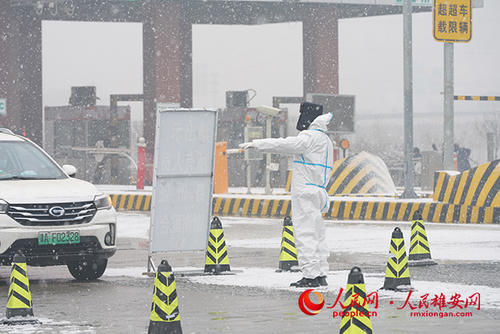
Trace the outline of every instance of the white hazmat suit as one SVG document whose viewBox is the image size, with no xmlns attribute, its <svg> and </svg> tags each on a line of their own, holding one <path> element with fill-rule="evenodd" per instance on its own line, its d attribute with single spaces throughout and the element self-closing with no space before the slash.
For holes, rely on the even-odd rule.
<svg viewBox="0 0 500 334">
<path fill-rule="evenodd" d="M 317 117 L 311 124 L 308 129 L 300 132 L 298 136 L 283 138 L 258 139 L 252 142 L 251 147 L 268 152 L 294 155 L 291 193 L 292 203 L 292 218 L 295 238 L 298 254 L 298 260 L 304 277 L 310 279 L 327 275 L 329 267 L 327 260 L 329 253 L 325 236 L 325 228 L 321 213 L 327 211 L 329 207 L 329 201 L 326 189 L 332 171 L 333 159 L 333 143 L 325 132 L 328 124 L 334 116 L 330 113 Z"/>
</svg>

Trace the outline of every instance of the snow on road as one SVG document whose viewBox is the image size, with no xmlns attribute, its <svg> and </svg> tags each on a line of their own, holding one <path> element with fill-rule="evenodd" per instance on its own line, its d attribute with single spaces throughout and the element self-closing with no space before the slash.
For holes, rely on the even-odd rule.
<svg viewBox="0 0 500 334">
<path fill-rule="evenodd" d="M 440 260 L 487 261 L 500 261 L 500 226 L 478 225 L 437 224 L 427 223 L 426 228 L 433 258 Z M 388 254 L 392 228 L 395 222 L 332 222 L 327 223 L 327 240 L 331 252 L 343 252 L 381 254 Z M 134 238 L 149 239 L 149 226 L 150 220 L 149 215 L 138 213 L 118 213 L 118 238 Z M 259 239 L 247 238 L 242 234 L 237 234 L 239 239 L 226 240 L 229 246 L 247 248 L 280 248 L 281 235 L 275 235 Z M 225 228 L 237 229 L 238 225 L 261 225 L 282 224 L 281 220 L 275 219 L 241 218 L 224 217 L 222 221 Z M 405 237 L 405 244 L 408 250 L 411 227 L 409 223 L 399 223 Z"/>
<path fill-rule="evenodd" d="M 118 212 L 117 233 L 117 238 L 132 238 L 149 239 L 149 231 L 150 217 L 148 214 L 136 213 L 130 213 Z"/>
<path fill-rule="evenodd" d="M 430 242 L 433 259 L 444 260 L 483 261 L 500 261 L 500 226 L 437 224 L 426 224 L 427 233 Z M 341 252 L 387 254 L 394 222 L 326 222 L 328 244 L 331 252 Z M 289 283 L 300 278 L 300 273 L 275 273 L 274 268 L 253 268 L 231 268 L 243 271 L 235 275 L 225 276 L 208 276 L 188 277 L 192 281 L 197 283 L 284 290 L 291 290 Z M 432 281 L 412 281 L 412 285 L 416 290 L 412 298 L 428 293 L 431 297 L 443 293 L 447 298 L 456 293 L 460 293 L 463 299 L 477 292 L 481 293 L 481 305 L 487 308 L 500 308 L 500 289 L 486 286 Z M 230 247 L 255 248 L 279 248 L 281 235 L 262 238 L 252 238 L 243 233 L 237 233 L 239 227 L 275 225 L 281 226 L 282 221 L 277 219 L 233 218 L 226 217 L 222 219 L 224 227 L 231 230 L 236 239 L 226 240 Z M 118 238 L 138 238 L 149 239 L 149 215 L 136 213 L 120 213 L 118 220 Z M 335 292 L 346 286 L 348 271 L 331 271 L 328 276 L 329 285 L 328 292 Z M 142 277 L 143 268 L 109 268 L 106 272 L 105 276 L 121 276 Z M 367 273 L 365 277 L 366 288 L 368 292 L 376 291 L 383 285 L 384 273 L 376 274 Z M 408 293 L 379 291 L 379 296 L 401 300 L 405 300 Z M 404 234 L 407 251 L 410 235 L 410 223 L 399 224 Z M 177 271 L 187 268 L 173 268 Z"/>
<path fill-rule="evenodd" d="M 233 275 L 226 275 L 188 276 L 184 278 L 196 283 L 247 288 L 259 288 L 268 290 L 301 291 L 289 286 L 290 283 L 301 278 L 301 273 L 282 272 L 278 273 L 272 268 L 245 268 L 231 267 L 232 271 L 237 273 Z M 429 302 L 435 295 L 439 296 L 443 294 L 447 300 L 457 293 L 461 295 L 460 300 L 465 300 L 476 293 L 480 293 L 480 308 L 500 309 L 500 288 L 495 288 L 479 285 L 469 285 L 444 282 L 411 280 L 413 290 L 410 300 L 415 307 L 422 295 L 429 294 Z M 377 291 L 380 299 L 399 300 L 395 303 L 395 307 L 401 307 L 408 296 L 408 292 L 397 292 L 385 290 L 379 290 L 384 284 L 384 273 L 365 273 L 364 277 L 367 294 Z M 349 271 L 330 271 L 327 278 L 329 284 L 327 288 L 320 288 L 328 297 L 330 301 L 337 296 L 341 288 L 345 291 Z M 144 267 L 131 267 L 129 268 L 108 268 L 104 277 L 117 277 L 122 276 L 145 279 L 148 277 L 143 275 Z M 174 268 L 177 278 L 182 271 L 199 271 L 199 268 L 185 267 L 187 268 Z"/>
<path fill-rule="evenodd" d="M 274 269 L 269 268 L 231 268 L 234 270 L 240 270 L 244 272 L 234 275 L 204 276 L 189 277 L 190 281 L 205 284 L 223 285 L 245 287 L 256 287 L 266 289 L 273 289 L 295 291 L 299 291 L 295 288 L 289 287 L 290 282 L 300 279 L 302 275 L 299 273 L 287 273 L 289 272 L 276 273 Z M 425 294 L 429 294 L 429 301 L 436 295 L 444 294 L 447 300 L 456 293 L 462 295 L 460 299 L 464 300 L 475 293 L 480 293 L 481 299 L 480 303 L 482 308 L 500 308 L 500 288 L 493 288 L 485 286 L 441 282 L 417 281 L 412 281 L 412 286 L 414 290 L 411 295 L 411 301 L 419 301 L 421 296 Z M 383 290 L 379 290 L 383 286 L 384 280 L 384 274 L 364 274 L 365 285 L 367 294 L 378 290 L 379 299 L 385 299 L 406 300 L 409 292 L 398 292 Z M 341 287 L 345 292 L 349 271 L 330 271 L 327 280 L 329 284 L 327 288 L 320 288 L 320 290 L 325 291 L 331 299 L 332 294 L 338 295 Z M 403 303 L 394 303 L 399 307 Z"/>
<path fill-rule="evenodd" d="M 430 245 L 432 257 L 441 260 L 500 261 L 500 226 L 443 224 L 427 223 L 426 227 L 427 235 Z M 331 252 L 342 252 L 384 254 L 388 254 L 393 225 L 399 225 L 404 235 L 407 252 L 410 239 L 411 223 L 398 223 L 390 222 L 385 223 L 368 221 L 366 222 L 327 222 L 327 242 Z M 274 236 L 270 238 L 227 240 L 228 244 L 233 247 L 256 248 L 279 248 L 281 236 Z M 224 218 L 225 226 L 233 226 L 239 224 L 255 224 L 256 219 L 234 218 Z M 282 223 L 275 220 L 262 220 L 260 224 Z"/>
</svg>

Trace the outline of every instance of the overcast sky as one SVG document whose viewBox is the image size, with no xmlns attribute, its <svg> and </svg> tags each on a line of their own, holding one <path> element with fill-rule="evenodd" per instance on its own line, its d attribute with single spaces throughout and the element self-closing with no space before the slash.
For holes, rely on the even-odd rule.
<svg viewBox="0 0 500 334">
<path fill-rule="evenodd" d="M 194 26 L 193 34 L 194 105 L 200 107 L 224 107 L 226 90 L 257 89 L 257 97 L 252 101 L 253 105 L 272 104 L 272 96 L 281 95 L 298 96 L 302 94 L 302 40 L 300 23 L 289 23 L 255 26 Z M 43 59 L 44 105 L 67 105 L 71 86 L 95 85 L 102 104 L 109 104 L 109 93 L 142 93 L 142 25 L 134 23 L 94 23 L 45 21 L 43 25 Z M 403 113 L 402 15 L 366 18 L 341 20 L 339 25 L 340 93 L 356 95 L 356 114 L 362 116 L 377 113 Z M 500 47 L 498 41 L 500 30 L 500 0 L 485 0 L 485 8 L 473 10 L 473 37 L 470 43 L 455 45 L 455 94 L 460 95 L 500 95 Z M 413 15 L 414 105 L 416 113 L 442 110 L 443 62 L 443 44 L 433 40 L 431 13 Z M 473 110 L 492 111 L 500 109 L 500 102 L 455 103 L 456 112 Z M 141 105 L 136 103 L 135 110 L 140 111 Z"/>
</svg>

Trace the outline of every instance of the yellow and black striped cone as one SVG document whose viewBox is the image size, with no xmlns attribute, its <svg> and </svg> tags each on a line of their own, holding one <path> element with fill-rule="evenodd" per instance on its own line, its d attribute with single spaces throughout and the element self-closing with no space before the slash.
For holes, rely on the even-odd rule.
<svg viewBox="0 0 500 334">
<path fill-rule="evenodd" d="M 207 249 L 205 266 L 204 271 L 206 273 L 215 273 L 217 274 L 223 272 L 230 271 L 229 259 L 228 255 L 227 248 L 224 237 L 224 233 L 221 222 L 218 217 L 214 217 L 212 221 L 209 235 Z"/>
<path fill-rule="evenodd" d="M 382 289 L 393 290 L 407 290 L 411 289 L 410 276 L 403 235 L 399 227 L 397 227 L 393 230 L 386 270 L 384 285 Z"/>
<path fill-rule="evenodd" d="M 177 296 L 175 278 L 171 267 L 166 260 L 163 260 L 157 270 L 154 283 L 154 288 L 148 333 L 149 334 L 182 334 L 182 330 L 180 320 L 180 315 Z"/>
<path fill-rule="evenodd" d="M 340 334 L 372 334 L 373 330 L 371 320 L 369 314 L 369 307 L 366 295 L 366 292 L 363 275 L 359 267 L 353 267 L 348 277 L 347 285 L 345 294 L 343 316 L 340 325 Z"/>
<path fill-rule="evenodd" d="M 416 211 L 413 216 L 411 230 L 411 236 L 409 253 L 408 260 L 409 266 L 415 266 L 436 265 L 437 263 L 432 260 L 431 256 L 430 249 L 422 216 L 421 216 L 420 212 Z"/>
<path fill-rule="evenodd" d="M 6 310 L 6 320 L 3 321 L 4 324 L 20 324 L 39 323 L 39 321 L 34 318 L 33 307 L 29 285 L 29 281 L 27 271 L 26 257 L 22 255 L 16 254 L 13 259 L 7 305 Z"/>
<path fill-rule="evenodd" d="M 280 255 L 279 266 L 278 272 L 285 271 L 299 271 L 298 266 L 298 258 L 294 235 L 292 219 L 288 216 L 284 217 L 283 225 L 282 238 Z"/>
</svg>

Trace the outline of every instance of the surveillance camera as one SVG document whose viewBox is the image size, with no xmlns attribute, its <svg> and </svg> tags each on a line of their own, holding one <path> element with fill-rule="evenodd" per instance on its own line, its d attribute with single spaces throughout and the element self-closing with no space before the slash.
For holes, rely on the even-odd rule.
<svg viewBox="0 0 500 334">
<path fill-rule="evenodd" d="M 265 114 L 265 115 L 273 117 L 278 115 L 280 111 L 280 109 L 268 106 L 259 106 L 256 108 L 257 112 L 259 112 Z"/>
</svg>

